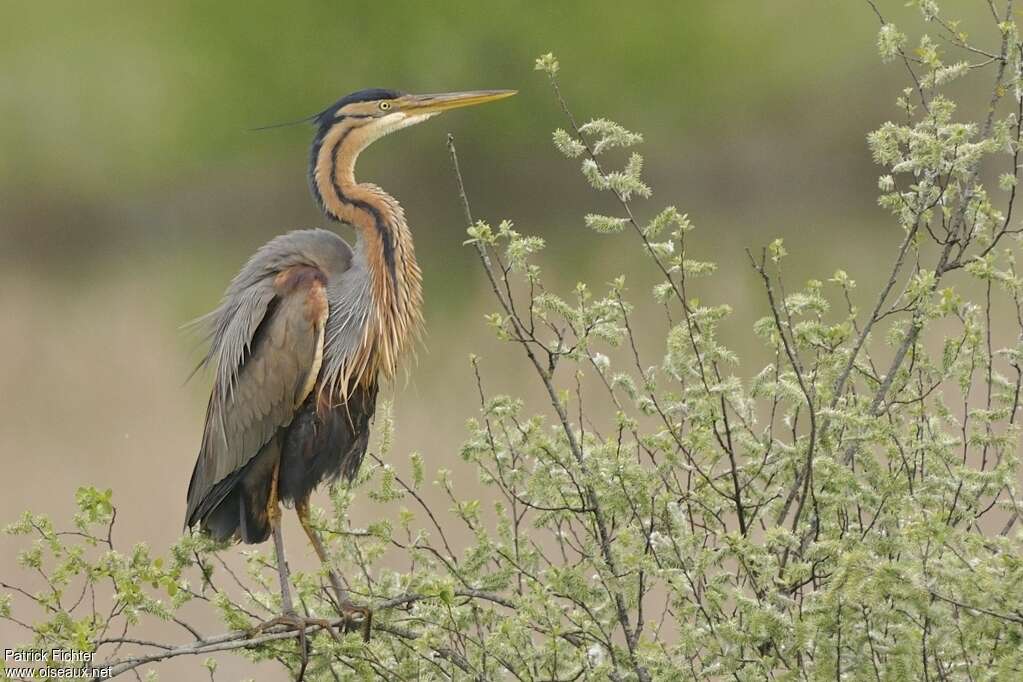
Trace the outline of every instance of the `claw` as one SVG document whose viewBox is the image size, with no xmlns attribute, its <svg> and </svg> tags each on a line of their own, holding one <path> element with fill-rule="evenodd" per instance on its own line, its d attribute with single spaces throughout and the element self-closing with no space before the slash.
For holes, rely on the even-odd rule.
<svg viewBox="0 0 1023 682">
<path fill-rule="evenodd" d="M 339 604 L 339 610 L 345 622 L 345 632 L 350 632 L 355 631 L 357 625 L 361 630 L 364 642 L 369 642 L 372 625 L 372 611 L 369 607 L 357 605 L 351 602 L 343 602 Z"/>
</svg>

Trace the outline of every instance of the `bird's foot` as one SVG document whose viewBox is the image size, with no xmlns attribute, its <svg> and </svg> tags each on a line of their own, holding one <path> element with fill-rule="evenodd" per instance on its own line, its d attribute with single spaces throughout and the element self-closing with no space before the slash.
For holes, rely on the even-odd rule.
<svg viewBox="0 0 1023 682">
<path fill-rule="evenodd" d="M 361 629 L 364 641 L 369 642 L 372 624 L 372 610 L 368 607 L 355 604 L 348 596 L 348 592 L 343 587 L 339 578 L 335 572 L 328 567 L 328 577 L 333 589 L 333 594 L 327 591 L 328 598 L 333 604 L 335 608 L 344 620 L 344 632 L 353 632 L 357 627 Z"/>
<path fill-rule="evenodd" d="M 249 632 L 250 637 L 278 626 L 287 626 L 298 633 L 299 641 L 299 650 L 301 654 L 301 663 L 295 679 L 300 681 L 304 679 L 304 675 L 308 664 L 310 653 L 310 643 L 307 638 L 309 628 L 318 627 L 328 632 L 335 641 L 341 641 L 330 620 L 299 615 L 292 610 L 270 619 L 258 625 Z"/>
<path fill-rule="evenodd" d="M 343 600 L 336 604 L 337 608 L 343 619 L 345 632 L 353 632 L 360 629 L 365 642 L 369 642 L 372 624 L 372 611 L 369 607 L 357 605 L 352 602 L 347 600 Z"/>
<path fill-rule="evenodd" d="M 326 631 L 335 641 L 340 639 L 332 621 L 327 619 L 303 616 L 293 611 L 289 611 L 263 622 L 254 627 L 250 632 L 250 636 L 256 635 L 278 626 L 286 626 L 300 633 L 300 638 L 304 640 L 309 629 L 314 627 L 318 627 Z"/>
</svg>

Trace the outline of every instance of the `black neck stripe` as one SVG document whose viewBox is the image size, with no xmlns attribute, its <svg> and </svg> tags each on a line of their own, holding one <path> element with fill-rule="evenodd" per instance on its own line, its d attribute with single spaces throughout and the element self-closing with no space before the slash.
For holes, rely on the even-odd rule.
<svg viewBox="0 0 1023 682">
<path fill-rule="evenodd" d="M 349 126 L 334 144 L 331 150 L 331 168 L 330 181 L 333 189 L 342 203 L 365 211 L 370 214 L 373 219 L 376 230 L 382 242 L 384 259 L 393 285 L 397 288 L 397 280 L 395 250 L 392 231 L 378 208 L 371 203 L 350 197 L 344 192 L 337 178 L 337 154 L 349 134 L 356 126 Z M 325 205 L 315 178 L 315 169 L 322 146 L 322 140 L 318 140 L 313 150 L 311 173 L 313 177 L 312 184 L 320 204 L 329 217 L 339 221 L 338 216 L 332 214 Z"/>
</svg>

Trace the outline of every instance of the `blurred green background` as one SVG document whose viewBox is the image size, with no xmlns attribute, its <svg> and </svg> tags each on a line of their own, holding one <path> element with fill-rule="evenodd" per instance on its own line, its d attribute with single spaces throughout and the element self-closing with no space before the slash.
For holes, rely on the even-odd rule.
<svg viewBox="0 0 1023 682">
<path fill-rule="evenodd" d="M 900 64 L 882 65 L 875 52 L 877 20 L 866 3 L 811 0 L 760 2 L 325 2 L 27 2 L 8 0 L 0 5 L 0 390 L 0 458 L 6 478 L 0 501 L 0 523 L 27 507 L 65 514 L 78 484 L 112 487 L 123 514 L 122 541 L 165 546 L 179 533 L 187 484 L 201 432 L 208 378 L 184 382 L 200 350 L 178 327 L 211 308 L 242 261 L 268 238 L 291 228 L 326 225 L 310 198 L 305 177 L 310 128 L 302 126 L 255 133 L 249 128 L 304 117 L 352 90 L 379 86 L 414 91 L 517 87 L 520 96 L 493 106 L 457 112 L 381 141 L 361 158 L 359 176 L 379 183 L 403 201 L 425 275 L 428 342 L 405 382 L 388 391 L 397 415 L 396 458 L 415 448 L 433 465 L 457 467 L 463 423 L 477 408 L 467 354 L 482 353 L 490 388 L 531 396 L 536 387 L 486 331 L 480 317 L 493 307 L 472 252 L 461 246 L 464 229 L 443 139 L 454 132 L 475 212 L 493 222 L 505 218 L 550 242 L 542 262 L 555 282 L 568 286 L 581 278 L 598 285 L 643 261 L 630 237 L 586 234 L 582 214 L 614 211 L 550 145 L 550 130 L 564 124 L 544 76 L 532 70 L 534 57 L 552 50 L 561 60 L 563 90 L 578 119 L 605 115 L 645 134 L 646 174 L 655 198 L 636 204 L 641 218 L 674 203 L 695 221 L 694 257 L 718 261 L 722 270 L 698 292 L 709 301 L 731 303 L 737 312 L 724 329 L 726 342 L 755 358 L 738 370 L 746 376 L 758 370 L 749 328 L 763 301 L 743 252 L 784 236 L 791 255 L 790 282 L 844 268 L 870 290 L 899 234 L 876 204 L 876 174 L 863 137 L 896 112 L 893 101 L 907 80 Z M 919 30 L 918 16 L 901 1 L 878 3 L 897 22 Z M 946 10 L 980 26 L 983 2 L 945 2 Z M 646 298 L 649 282 L 639 276 L 634 298 Z M 0 559 L 0 575 L 13 572 L 13 559 Z M 309 554 L 291 532 L 299 562 Z"/>
</svg>

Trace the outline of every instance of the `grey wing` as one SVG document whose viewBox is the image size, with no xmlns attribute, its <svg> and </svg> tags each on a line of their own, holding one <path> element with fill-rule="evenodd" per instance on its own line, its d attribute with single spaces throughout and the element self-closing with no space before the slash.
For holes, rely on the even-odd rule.
<svg viewBox="0 0 1023 682">
<path fill-rule="evenodd" d="M 279 429 L 288 425 L 315 383 L 322 355 L 324 325 L 328 313 L 322 272 L 312 266 L 295 266 L 258 282 L 241 295 L 245 300 L 239 305 L 225 305 L 218 309 L 210 358 L 218 364 L 212 395 L 209 402 L 201 447 L 188 489 L 186 526 L 196 525 L 214 509 L 232 489 L 234 480 L 247 463 L 271 440 Z"/>
</svg>

